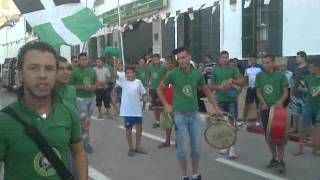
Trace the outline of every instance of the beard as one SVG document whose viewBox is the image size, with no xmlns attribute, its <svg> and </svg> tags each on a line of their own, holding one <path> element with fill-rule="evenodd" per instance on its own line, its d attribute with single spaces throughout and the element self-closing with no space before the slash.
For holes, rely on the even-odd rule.
<svg viewBox="0 0 320 180">
<path fill-rule="evenodd" d="M 32 98 L 39 99 L 39 100 L 49 98 L 47 97 L 51 97 L 51 94 L 52 90 L 47 94 L 42 95 L 38 95 L 38 94 L 33 91 L 35 90 L 31 90 L 33 89 L 27 86 L 25 84 L 24 87 L 25 94 L 29 94 Z"/>
</svg>

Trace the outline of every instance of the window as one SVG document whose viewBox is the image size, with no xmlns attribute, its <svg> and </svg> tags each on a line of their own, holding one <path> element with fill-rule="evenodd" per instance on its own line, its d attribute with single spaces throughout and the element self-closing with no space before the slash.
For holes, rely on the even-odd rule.
<svg viewBox="0 0 320 180">
<path fill-rule="evenodd" d="M 242 20 L 243 24 L 242 31 L 242 41 L 243 57 L 247 57 L 250 53 L 261 54 L 270 53 L 278 56 L 282 55 L 282 13 L 283 13 L 282 6 L 282 0 L 271 0 L 269 5 L 264 4 L 264 0 L 256 0 L 251 3 L 250 7 L 243 9 Z M 245 1 L 242 2 L 245 3 Z"/>
</svg>

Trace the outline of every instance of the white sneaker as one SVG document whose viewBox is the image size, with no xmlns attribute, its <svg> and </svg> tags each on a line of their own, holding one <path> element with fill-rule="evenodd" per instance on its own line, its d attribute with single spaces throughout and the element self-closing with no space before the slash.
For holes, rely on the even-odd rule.
<svg viewBox="0 0 320 180">
<path fill-rule="evenodd" d="M 235 148 L 234 147 L 230 147 L 229 150 L 229 158 L 233 159 L 237 158 L 235 151 Z"/>
<path fill-rule="evenodd" d="M 218 152 L 220 153 L 218 154 L 225 155 L 228 153 L 228 149 L 222 149 Z"/>
<path fill-rule="evenodd" d="M 256 122 L 256 127 L 260 127 L 261 126 L 260 122 Z"/>
</svg>

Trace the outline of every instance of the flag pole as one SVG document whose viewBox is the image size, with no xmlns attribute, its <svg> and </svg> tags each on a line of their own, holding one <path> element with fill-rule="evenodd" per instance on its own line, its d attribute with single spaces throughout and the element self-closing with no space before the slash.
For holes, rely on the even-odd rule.
<svg viewBox="0 0 320 180">
<path fill-rule="evenodd" d="M 118 31 L 119 29 L 120 41 L 121 53 L 122 57 L 123 67 L 125 67 L 124 55 L 123 42 L 122 32 L 121 25 L 121 17 L 120 4 L 120 0 L 116 1 L 118 2 L 118 7 L 117 5 L 118 11 L 118 24 L 119 28 Z"/>
</svg>

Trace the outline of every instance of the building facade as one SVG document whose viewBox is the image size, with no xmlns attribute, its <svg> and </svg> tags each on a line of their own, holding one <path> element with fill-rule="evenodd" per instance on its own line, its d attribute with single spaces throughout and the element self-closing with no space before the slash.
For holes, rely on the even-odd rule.
<svg viewBox="0 0 320 180">
<path fill-rule="evenodd" d="M 59 50 L 61 55 L 68 58 L 82 51 L 86 51 L 92 61 L 103 54 L 104 48 L 108 46 L 121 47 L 120 36 L 123 38 L 124 56 L 127 63 L 134 63 L 140 57 L 147 53 L 158 53 L 165 57 L 171 55 L 172 50 L 179 46 L 187 46 L 192 50 L 193 60 L 197 62 L 202 61 L 205 55 L 212 55 L 216 61 L 219 53 L 222 49 L 229 51 L 231 57 L 243 59 L 252 53 L 260 54 L 271 53 L 279 57 L 287 57 L 291 60 L 297 51 L 303 50 L 313 57 L 320 55 L 320 47 L 316 44 L 320 42 L 320 24 L 316 21 L 320 14 L 320 1 L 316 0 L 231 0 L 183 0 L 120 0 L 121 23 L 119 27 L 117 14 L 118 0 L 97 0 L 94 10 L 104 25 L 87 43 L 74 47 L 62 46 Z M 12 27 L 5 27 L 0 30 L 0 60 L 9 57 L 17 56 L 17 49 L 26 42 L 35 39 L 23 18 Z"/>
</svg>

